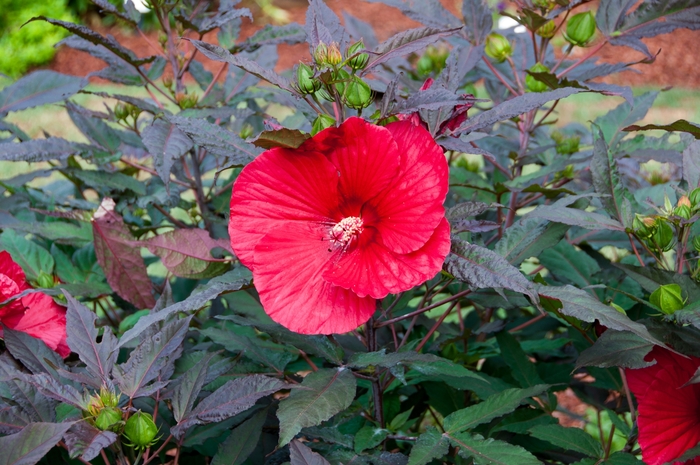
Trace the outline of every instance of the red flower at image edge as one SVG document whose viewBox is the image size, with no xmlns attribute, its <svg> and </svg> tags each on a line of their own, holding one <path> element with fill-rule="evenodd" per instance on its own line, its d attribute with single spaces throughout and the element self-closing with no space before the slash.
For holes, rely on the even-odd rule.
<svg viewBox="0 0 700 465">
<path fill-rule="evenodd" d="M 65 308 L 59 305 L 50 296 L 35 291 L 0 308 L 0 321 L 4 326 L 13 330 L 24 332 L 43 341 L 49 347 L 63 357 L 67 357 L 70 353 L 66 340 L 66 313 Z M 14 261 L 8 252 L 2 251 L 0 255 L 0 303 L 30 288 L 26 281 L 25 274 L 19 265 Z M 2 337 L 2 330 L 0 326 L 0 337 Z"/>
<path fill-rule="evenodd" d="M 700 384 L 684 385 L 692 378 L 700 364 L 700 359 L 693 357 L 686 358 L 656 346 L 645 359 L 650 360 L 655 359 L 656 363 L 649 367 L 638 369 L 627 369 L 626 374 L 629 386 L 638 401 L 638 418 L 637 422 L 639 433 L 638 440 L 641 448 L 644 463 L 650 465 L 660 465 L 670 462 L 681 465 L 681 462 L 673 462 L 687 451 L 700 443 Z M 685 462 L 685 464 L 700 465 L 700 457 Z"/>
<path fill-rule="evenodd" d="M 450 249 L 450 227 L 444 216 L 443 202 L 448 191 L 448 168 L 443 152 L 426 130 L 407 121 L 393 123 L 383 127 L 373 125 L 353 116 L 342 124 L 322 131 L 296 149 L 272 148 L 244 168 L 234 184 L 229 229 L 233 249 L 242 263 L 252 270 L 263 307 L 273 320 L 294 331 L 306 334 L 326 334 L 347 332 L 366 322 L 376 310 L 376 299 L 407 290 L 431 278 L 439 271 Z"/>
</svg>

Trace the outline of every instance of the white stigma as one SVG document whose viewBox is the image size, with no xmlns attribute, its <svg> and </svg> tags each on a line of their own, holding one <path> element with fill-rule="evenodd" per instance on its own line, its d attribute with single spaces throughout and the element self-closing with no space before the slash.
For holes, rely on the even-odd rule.
<svg viewBox="0 0 700 465">
<path fill-rule="evenodd" d="M 330 234 L 330 240 L 333 245 L 338 245 L 345 247 L 355 238 L 357 238 L 364 231 L 362 218 L 357 217 L 346 217 L 332 227 Z"/>
</svg>

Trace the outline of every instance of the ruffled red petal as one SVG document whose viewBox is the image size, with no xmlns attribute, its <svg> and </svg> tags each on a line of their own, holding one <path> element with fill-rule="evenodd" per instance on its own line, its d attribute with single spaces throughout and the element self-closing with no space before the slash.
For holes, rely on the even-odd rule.
<svg viewBox="0 0 700 465">
<path fill-rule="evenodd" d="M 254 265 L 253 253 L 256 245 L 262 237 L 274 230 L 284 230 L 290 222 L 331 223 L 337 215 L 338 195 L 337 191 L 338 177 L 336 168 L 321 153 L 275 148 L 265 152 L 244 168 L 234 184 L 231 205 L 229 232 L 233 249 L 237 256 L 243 264 L 252 269 Z"/>
<path fill-rule="evenodd" d="M 7 276 L 18 285 L 20 292 L 30 288 L 27 283 L 25 274 L 21 267 L 15 262 L 7 251 L 0 251 L 0 274 Z"/>
<path fill-rule="evenodd" d="M 327 232 L 324 228 L 309 224 L 293 223 L 283 229 L 270 232 L 260 241 L 255 250 L 254 281 L 264 308 L 271 318 L 291 330 L 303 334 L 322 334 L 343 333 L 355 329 L 369 319 L 375 311 L 376 301 L 369 297 L 362 298 L 350 291 L 334 285 L 323 279 L 323 274 L 330 261 L 337 254 L 329 251 L 329 243 L 323 240 Z"/>
<path fill-rule="evenodd" d="M 428 241 L 421 249 L 408 254 L 399 254 L 388 249 L 378 240 L 378 234 L 370 230 L 363 234 L 357 247 L 351 252 L 343 255 L 327 269 L 323 276 L 328 281 L 338 286 L 351 290 L 359 296 L 368 296 L 379 299 L 391 293 L 403 292 L 431 278 L 440 271 L 445 258 L 450 250 L 450 226 L 444 217 Z"/>
<path fill-rule="evenodd" d="M 42 293 L 36 292 L 23 297 L 21 301 L 26 310 L 21 314 L 2 319 L 2 323 L 9 328 L 18 331 L 24 332 L 43 341 L 47 346 L 63 357 L 67 357 L 71 353 L 66 341 L 66 309 L 55 302 L 52 297 Z"/>
<path fill-rule="evenodd" d="M 370 124 L 360 118 L 354 117 L 348 119 L 339 127 L 330 127 L 305 142 L 301 148 L 323 152 L 338 170 L 341 217 L 358 216 L 362 205 L 385 190 L 396 177 L 399 171 L 400 154 L 398 146 L 386 128 Z"/>
<path fill-rule="evenodd" d="M 650 367 L 634 370 L 627 370 L 627 378 L 638 402 L 638 416 L 639 441 L 642 451 L 644 462 L 650 465 L 660 465 L 674 460 L 681 456 L 684 452 L 700 443 L 700 384 L 685 385 L 700 365 L 700 359 L 683 357 L 661 348 L 655 348 L 649 356 L 658 362 Z"/>
<path fill-rule="evenodd" d="M 0 303 L 20 293 L 29 288 L 25 275 L 21 267 L 15 262 L 7 251 L 0 251 Z M 12 302 L 0 308 L 0 321 L 12 315 L 21 315 L 24 311 L 24 307 L 19 299 Z"/>
<path fill-rule="evenodd" d="M 448 166 L 443 152 L 426 130 L 407 121 L 399 121 L 386 126 L 396 141 L 401 155 L 401 168 L 394 182 L 381 195 L 369 202 L 374 208 L 379 219 L 374 225 L 379 232 L 382 241 L 386 247 L 395 252 L 404 254 L 418 250 L 427 242 L 444 216 L 443 204 L 448 190 L 449 181 Z"/>
</svg>

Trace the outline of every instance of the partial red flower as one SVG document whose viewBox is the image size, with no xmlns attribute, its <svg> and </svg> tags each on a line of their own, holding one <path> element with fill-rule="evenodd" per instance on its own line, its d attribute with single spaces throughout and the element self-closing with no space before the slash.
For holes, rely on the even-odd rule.
<svg viewBox="0 0 700 465">
<path fill-rule="evenodd" d="M 296 149 L 274 148 L 263 153 L 243 170 L 234 184 L 229 229 L 232 246 L 241 262 L 252 270 L 263 307 L 273 320 L 294 331 L 306 334 L 326 334 L 347 332 L 366 322 L 376 310 L 376 299 L 407 290 L 431 278 L 439 271 L 450 248 L 449 225 L 444 217 L 443 203 L 448 189 L 448 168 L 443 152 L 426 130 L 407 121 L 393 123 L 383 127 L 372 125 L 359 118 L 349 118 L 339 128 L 331 127 L 319 133 Z"/>
<path fill-rule="evenodd" d="M 473 105 L 473 101 L 466 102 L 468 103 L 456 105 L 453 109 L 452 113 L 441 125 L 437 132 L 438 135 L 443 134 L 447 131 L 453 131 L 460 127 L 467 119 L 467 112 Z M 421 125 L 422 123 L 418 111 L 410 114 L 400 114 L 396 116 L 401 120 L 408 120 L 417 125 Z M 424 91 L 430 89 L 434 83 L 434 79 L 428 77 L 419 90 Z M 462 99 L 474 99 L 474 95 L 470 94 L 462 94 Z"/>
<path fill-rule="evenodd" d="M 638 440 L 642 450 L 642 457 L 645 464 L 652 465 L 660 465 L 670 462 L 678 465 L 682 462 L 673 462 L 687 451 L 700 443 L 700 384 L 685 384 L 692 378 L 700 364 L 700 359 L 695 357 L 686 358 L 656 346 L 645 359 L 657 361 L 654 365 L 640 369 L 626 370 L 628 383 L 638 402 L 638 418 L 637 422 L 639 433 Z M 700 465 L 700 457 L 684 462 L 685 465 Z"/>
<path fill-rule="evenodd" d="M 59 305 L 49 296 L 43 293 L 35 292 L 19 298 L 0 308 L 0 322 L 6 327 L 17 331 L 21 331 L 44 341 L 46 345 L 63 357 L 67 357 L 70 353 L 66 340 L 66 325 L 65 308 Z M 0 303 L 30 288 L 26 281 L 25 274 L 21 268 L 12 258 L 8 252 L 2 251 L 0 255 Z M 2 330 L 0 326 L 0 337 L 2 337 Z"/>
</svg>

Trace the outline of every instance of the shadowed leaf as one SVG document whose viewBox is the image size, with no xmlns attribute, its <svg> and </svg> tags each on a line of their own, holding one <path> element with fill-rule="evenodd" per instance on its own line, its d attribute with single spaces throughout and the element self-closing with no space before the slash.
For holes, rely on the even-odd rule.
<svg viewBox="0 0 700 465">
<path fill-rule="evenodd" d="M 264 131 L 253 141 L 251 143 L 256 146 L 265 149 L 270 149 L 274 147 L 279 147 L 291 149 L 296 149 L 306 140 L 311 136 L 298 130 L 294 130 L 283 128 L 283 129 L 271 131 Z"/>
<path fill-rule="evenodd" d="M 92 460 L 98 456 L 101 450 L 113 444 L 117 440 L 117 435 L 111 431 L 102 431 L 96 428 L 85 421 L 79 421 L 73 425 L 64 437 L 65 442 L 71 457 L 76 457 L 80 456 L 83 460 L 88 461 Z"/>
<path fill-rule="evenodd" d="M 142 139 L 144 144 L 148 149 L 154 160 L 154 166 L 159 176 L 167 187 L 170 181 L 170 173 L 175 160 L 181 157 L 189 151 L 193 146 L 193 141 L 174 124 L 165 121 L 161 119 L 155 119 L 152 124 L 144 129 L 142 133 Z"/>
<path fill-rule="evenodd" d="M 232 430 L 229 436 L 220 445 L 217 453 L 212 460 L 212 465 L 239 465 L 243 463 L 253 451 L 258 444 L 267 415 L 267 410 L 263 410 L 254 414 L 251 418 Z"/>
<path fill-rule="evenodd" d="M 63 101 L 78 92 L 87 84 L 87 80 L 81 77 L 66 75 L 47 70 L 39 70 L 24 77 L 13 84 L 4 88 L 0 93 L 0 114 L 5 114 L 11 111 L 16 111 L 55 102 Z"/>
<path fill-rule="evenodd" d="M 439 459 L 446 455 L 449 449 L 449 442 L 435 427 L 429 426 L 425 433 L 421 434 L 411 450 L 409 457 L 408 465 L 425 465 L 429 463 L 434 459 Z"/>
<path fill-rule="evenodd" d="M 294 440 L 290 445 L 290 465 L 330 465 L 330 463 L 319 454 L 313 451 L 298 440 Z"/>
<path fill-rule="evenodd" d="M 0 450 L 3 451 L 0 455 L 0 465 L 31 465 L 35 464 L 59 442 L 64 434 L 73 424 L 72 422 L 56 423 L 33 423 L 25 427 L 21 432 L 0 438 Z"/>
<path fill-rule="evenodd" d="M 465 434 L 450 435 L 450 440 L 453 446 L 459 448 L 459 455 L 467 459 L 472 458 L 475 465 L 540 465 L 542 462 L 524 448 L 501 441 Z"/>
<path fill-rule="evenodd" d="M 595 366 L 603 368 L 614 367 L 620 367 L 637 369 L 653 365 L 653 362 L 648 362 L 643 359 L 652 349 L 654 345 L 633 333 L 625 331 L 618 331 L 607 329 L 596 341 L 593 345 L 582 352 L 577 360 L 576 364 L 577 368 L 587 366 Z"/>
</svg>

